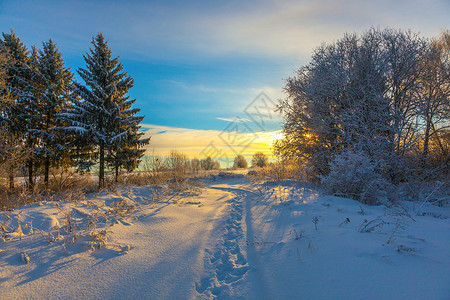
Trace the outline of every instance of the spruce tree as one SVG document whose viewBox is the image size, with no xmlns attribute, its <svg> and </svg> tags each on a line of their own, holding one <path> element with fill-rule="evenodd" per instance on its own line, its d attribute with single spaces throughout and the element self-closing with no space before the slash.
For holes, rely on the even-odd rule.
<svg viewBox="0 0 450 300">
<path fill-rule="evenodd" d="M 23 151 L 16 151 L 26 143 L 27 147 L 32 144 L 32 137 L 29 133 L 28 129 L 33 120 L 28 115 L 30 110 L 29 103 L 29 99 L 32 94 L 30 91 L 30 82 L 31 78 L 30 71 L 30 61 L 29 52 L 27 48 L 17 36 L 12 29 L 10 34 L 3 33 L 3 38 L 0 42 L 1 46 L 8 56 L 8 63 L 6 67 L 5 66 L 7 79 L 5 87 L 1 91 L 2 95 L 8 95 L 10 103 L 2 108 L 2 123 L 4 129 L 7 133 L 7 138 L 4 140 L 10 163 L 8 167 L 9 179 L 9 184 L 10 188 L 14 188 L 14 170 L 25 157 Z M 32 187 L 33 182 L 32 165 L 33 167 L 32 157 L 28 152 L 29 186 Z M 20 157 L 11 157 L 11 153 L 18 153 L 22 153 Z"/>
<path fill-rule="evenodd" d="M 10 61 L 8 53 L 6 49 L 3 45 L 0 45 L 0 159 L 1 167 L 3 168 L 6 166 L 9 170 L 8 164 L 12 160 L 8 158 L 10 151 L 10 141 L 8 129 L 9 129 L 8 118 L 9 117 L 7 113 L 12 103 L 10 99 L 7 87 L 7 72 L 10 66 Z M 10 188 L 14 188 L 14 178 L 9 178 L 10 182 Z"/>
<path fill-rule="evenodd" d="M 66 152 L 64 131 L 58 130 L 64 125 L 59 117 L 60 113 L 67 109 L 73 79 L 73 75 L 69 68 L 66 68 L 61 54 L 58 49 L 56 44 L 51 39 L 47 42 L 44 42 L 42 51 L 39 51 L 35 60 L 35 90 L 39 97 L 36 102 L 37 121 L 36 123 L 37 127 L 33 129 L 34 136 L 38 137 L 40 142 L 36 150 L 37 155 L 44 164 L 44 182 L 46 187 L 48 187 L 49 171 L 51 165 L 57 165 L 65 158 L 64 153 Z"/>
<path fill-rule="evenodd" d="M 120 139 L 117 139 L 115 144 L 111 147 L 106 159 L 107 161 L 107 165 L 115 171 L 115 181 L 117 182 L 120 168 L 124 168 L 128 173 L 136 169 L 141 161 L 140 159 L 144 154 L 146 150 L 141 148 L 149 143 L 149 139 L 140 139 L 144 133 L 139 131 L 140 127 L 139 124 L 144 117 L 134 115 L 141 110 L 137 109 L 126 109 L 120 113 L 121 115 L 118 122 L 123 134 Z M 132 99 L 128 105 L 130 106 L 136 101 Z"/>
<path fill-rule="evenodd" d="M 145 151 L 142 147 L 149 143 L 149 139 L 144 139 L 140 138 L 145 134 L 139 130 L 140 128 L 139 124 L 143 120 L 144 116 L 135 116 L 141 110 L 131 106 L 135 103 L 136 99 L 129 100 L 130 96 L 126 96 L 127 91 L 124 90 L 123 92 L 118 94 L 116 101 L 120 112 L 115 117 L 116 136 L 113 138 L 113 142 L 110 147 L 106 157 L 107 166 L 115 171 L 115 179 L 117 183 L 120 168 L 124 169 L 128 172 L 135 170 L 138 166 L 140 162 L 140 158 L 144 155 Z"/>
<path fill-rule="evenodd" d="M 105 183 L 105 166 L 115 167 L 117 173 L 120 167 L 131 169 L 136 167 L 143 152 L 138 149 L 149 141 L 140 139 L 141 133 L 138 132 L 139 124 L 143 117 L 135 116 L 139 109 L 130 109 L 135 100 L 129 100 L 127 93 L 133 86 L 134 80 L 123 71 L 123 66 L 117 58 L 112 58 L 112 54 L 101 32 L 92 41 L 93 48 L 85 55 L 86 69 L 78 68 L 77 73 L 85 81 L 85 85 L 75 82 L 75 93 L 80 99 L 73 99 L 71 110 L 65 116 L 70 125 L 66 130 L 76 133 L 80 138 L 80 144 L 95 145 L 95 150 L 88 159 L 99 164 L 99 187 L 103 187 Z"/>
</svg>

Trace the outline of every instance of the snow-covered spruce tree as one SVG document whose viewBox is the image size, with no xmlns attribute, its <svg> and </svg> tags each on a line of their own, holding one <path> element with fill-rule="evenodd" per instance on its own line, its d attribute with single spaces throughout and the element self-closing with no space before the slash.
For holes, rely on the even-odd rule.
<svg viewBox="0 0 450 300">
<path fill-rule="evenodd" d="M 9 184 L 10 188 L 14 188 L 14 171 L 26 158 L 28 170 L 28 184 L 30 188 L 33 187 L 33 158 L 31 150 L 35 144 L 35 140 L 30 130 L 35 122 L 34 118 L 33 105 L 34 95 L 31 88 L 32 77 L 31 66 L 31 61 L 27 47 L 21 41 L 14 31 L 8 34 L 2 33 L 3 38 L 0 43 L 2 48 L 7 52 L 8 58 L 8 64 L 6 68 L 7 81 L 5 86 L 2 90 L 2 95 L 8 95 L 9 99 L 9 103 L 6 107 L 2 108 L 3 128 L 7 132 L 5 142 L 9 162 Z M 22 151 L 25 147 L 28 151 Z"/>
<path fill-rule="evenodd" d="M 84 81 L 86 85 L 76 82 L 74 92 L 79 98 L 73 98 L 71 109 L 62 115 L 70 125 L 65 130 L 75 133 L 79 136 L 79 144 L 95 146 L 94 152 L 90 154 L 89 159 L 99 164 L 99 187 L 103 187 L 105 183 L 105 171 L 106 163 L 113 168 L 125 167 L 128 171 L 136 168 L 143 153 L 139 148 L 148 143 L 148 139 L 140 139 L 139 124 L 143 118 L 135 115 L 140 111 L 131 107 L 135 100 L 130 100 L 127 94 L 134 84 L 134 80 L 123 71 L 123 67 L 117 58 L 113 58 L 110 50 L 101 32 L 92 41 L 93 48 L 84 57 L 86 64 L 86 69 L 78 68 L 77 72 Z"/>
<path fill-rule="evenodd" d="M 0 108 L 7 107 L 9 102 L 10 102 L 9 97 L 6 88 L 8 76 L 7 78 L 7 72 L 9 68 L 10 62 L 9 56 L 6 48 L 2 45 L 1 40 L 0 43 L 0 92 L 1 90 L 0 98 L 0 102 L 2 105 Z M 2 114 L 0 114 L 0 117 L 2 121 L 3 119 L 3 110 L 1 110 Z"/>
<path fill-rule="evenodd" d="M 33 135 L 39 138 L 39 143 L 36 148 L 36 157 L 44 164 L 44 182 L 46 187 L 48 187 L 49 173 L 51 166 L 55 166 L 59 164 L 65 159 L 67 159 L 66 137 L 60 129 L 64 124 L 59 114 L 66 110 L 69 104 L 70 93 L 72 89 L 73 75 L 69 68 L 66 68 L 61 54 L 58 49 L 56 44 L 51 40 L 43 43 L 43 49 L 36 54 L 35 61 L 35 74 L 34 87 L 38 96 L 36 103 L 36 128 L 32 129 Z"/>
<path fill-rule="evenodd" d="M 9 154 L 11 149 L 10 148 L 11 140 L 8 135 L 9 135 L 8 130 L 9 129 L 8 122 L 8 117 L 7 113 L 12 103 L 7 88 L 7 72 L 9 68 L 10 60 L 6 48 L 0 44 L 0 168 L 4 170 L 6 165 L 8 170 L 11 169 L 7 166 L 11 161 Z M 14 177 L 11 179 L 8 171 L 8 177 L 10 181 L 10 188 L 14 188 Z"/>
<path fill-rule="evenodd" d="M 117 183 L 120 169 L 124 169 L 128 172 L 131 172 L 139 166 L 141 159 L 144 155 L 146 150 L 142 148 L 149 143 L 150 138 L 143 139 L 144 132 L 139 131 L 140 128 L 139 123 L 143 120 L 144 116 L 135 116 L 135 114 L 141 110 L 137 109 L 130 109 L 131 105 L 136 101 L 134 100 L 124 102 L 128 108 L 122 110 L 120 119 L 118 120 L 120 124 L 119 125 L 123 132 L 123 136 L 119 136 L 114 144 L 109 148 L 107 157 L 106 158 L 107 166 L 111 168 L 115 171 L 115 180 Z"/>
</svg>

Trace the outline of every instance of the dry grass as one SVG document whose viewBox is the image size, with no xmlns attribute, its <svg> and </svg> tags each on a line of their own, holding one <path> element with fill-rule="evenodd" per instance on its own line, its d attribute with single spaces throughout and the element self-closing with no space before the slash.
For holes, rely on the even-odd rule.
<svg viewBox="0 0 450 300">
<path fill-rule="evenodd" d="M 71 202 L 76 202 L 84 200 L 86 194 L 97 190 L 96 186 L 93 182 L 90 176 L 72 176 L 68 177 L 65 177 L 63 181 L 58 180 L 56 181 L 50 180 L 49 189 L 45 189 L 41 186 L 36 186 L 33 189 L 29 189 L 23 186 L 19 186 L 12 190 L 9 189 L 4 186 L 0 186 L 0 210 L 10 210 L 16 207 L 23 206 L 27 204 L 39 202 L 50 202 L 54 201 Z"/>
<path fill-rule="evenodd" d="M 151 185 L 155 186 L 168 185 L 168 190 L 165 196 L 183 192 L 188 192 L 199 189 L 195 178 L 203 176 L 212 172 L 192 168 L 188 159 L 182 154 L 174 152 L 167 158 L 155 156 L 151 161 L 144 162 L 141 170 L 126 174 L 121 174 L 117 179 L 111 174 L 105 178 L 106 183 L 105 187 L 99 190 L 95 175 L 91 174 L 81 174 L 70 168 L 57 168 L 51 170 L 48 187 L 44 187 L 42 175 L 36 177 L 37 182 L 34 189 L 30 190 L 22 184 L 17 184 L 25 180 L 21 177 L 16 177 L 16 188 L 11 190 L 6 187 L 8 183 L 4 173 L 0 186 L 0 210 L 7 210 L 34 202 L 45 201 L 61 201 L 65 202 L 72 201 L 76 202 L 85 199 L 85 195 L 90 193 L 107 192 L 116 192 L 119 187 L 130 186 L 142 186 Z"/>
<path fill-rule="evenodd" d="M 10 210 L 16 207 L 22 206 L 27 204 L 41 201 L 42 198 L 46 196 L 42 190 L 36 189 L 30 190 L 23 187 L 17 188 L 12 192 L 8 189 L 4 187 L 0 187 L 0 206 L 1 210 Z"/>
<path fill-rule="evenodd" d="M 119 178 L 118 185 L 123 186 L 127 186 L 132 185 L 136 186 L 153 185 L 157 185 L 166 183 L 172 176 L 170 172 L 166 171 L 157 172 L 149 171 L 151 172 L 145 171 L 138 171 L 128 174 L 124 175 Z"/>
<path fill-rule="evenodd" d="M 70 190 L 80 190 L 84 189 L 88 192 L 95 190 L 97 185 L 90 174 L 81 174 L 72 169 L 64 169 L 60 168 L 58 169 L 52 170 L 48 188 L 49 191 L 55 193 L 59 193 Z M 45 188 L 44 186 L 40 186 L 41 190 Z"/>
<path fill-rule="evenodd" d="M 303 180 L 305 176 L 302 167 L 292 164 L 286 164 L 279 162 L 274 162 L 263 168 L 256 168 L 256 175 L 251 177 L 252 178 L 257 181 L 268 181 L 266 180 L 275 181 L 279 181 L 288 179 Z"/>
</svg>

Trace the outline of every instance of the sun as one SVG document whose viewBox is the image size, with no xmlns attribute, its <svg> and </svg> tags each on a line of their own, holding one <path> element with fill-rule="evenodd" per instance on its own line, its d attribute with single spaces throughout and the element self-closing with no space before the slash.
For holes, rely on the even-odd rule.
<svg viewBox="0 0 450 300">
<path fill-rule="evenodd" d="M 271 140 L 273 141 L 278 140 L 283 138 L 283 134 L 281 132 L 277 132 L 275 133 L 271 136 Z"/>
</svg>

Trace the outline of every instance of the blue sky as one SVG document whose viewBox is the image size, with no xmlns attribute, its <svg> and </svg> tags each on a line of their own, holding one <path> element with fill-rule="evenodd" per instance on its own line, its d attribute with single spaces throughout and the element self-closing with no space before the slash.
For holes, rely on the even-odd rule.
<svg viewBox="0 0 450 300">
<path fill-rule="evenodd" d="M 325 42 L 330 43 L 342 37 L 345 32 L 359 32 L 375 27 L 409 28 L 427 37 L 437 36 L 441 30 L 449 27 L 450 1 L 446 0 L 373 1 L 355 0 L 331 1 L 310 0 L 296 1 L 44 1 L 0 0 L 0 24 L 3 32 L 8 32 L 11 26 L 28 47 L 51 38 L 57 42 L 66 62 L 74 70 L 85 65 L 82 56 L 88 50 L 92 36 L 101 31 L 107 39 L 114 56 L 119 56 L 127 72 L 135 79 L 135 86 L 129 94 L 137 100 L 136 104 L 147 117 L 143 120 L 152 136 L 151 149 L 177 149 L 185 152 L 186 142 L 174 137 L 191 136 L 190 144 L 197 150 L 209 144 L 212 135 L 219 135 L 235 117 L 241 118 L 240 124 L 245 124 L 245 129 L 255 132 L 262 139 L 270 139 L 281 128 L 280 117 L 267 119 L 263 129 L 243 111 L 262 91 L 274 102 L 281 98 L 284 79 L 292 75 L 295 70 L 307 63 L 314 48 Z M 248 155 L 255 149 L 251 146 L 244 151 Z"/>
</svg>

